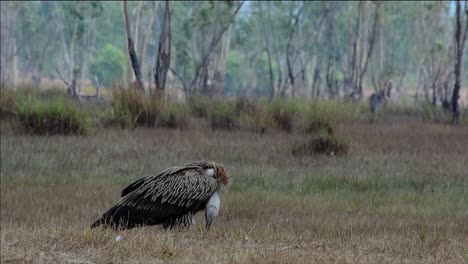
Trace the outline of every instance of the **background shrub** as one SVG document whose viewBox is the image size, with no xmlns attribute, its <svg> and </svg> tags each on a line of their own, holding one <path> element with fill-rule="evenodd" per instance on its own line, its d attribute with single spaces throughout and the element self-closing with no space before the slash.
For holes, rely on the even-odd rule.
<svg viewBox="0 0 468 264">
<path fill-rule="evenodd" d="M 300 130 L 309 133 L 316 133 L 330 130 L 339 123 L 351 121 L 357 119 L 361 110 L 360 106 L 361 105 L 335 101 L 321 101 L 315 100 L 306 103 L 301 112 L 299 125 Z"/>
<path fill-rule="evenodd" d="M 111 104 L 113 112 L 110 123 L 114 123 L 119 124 L 122 128 L 135 127 L 160 127 L 179 128 L 184 127 L 187 123 L 190 113 L 189 107 L 181 104 L 173 103 L 169 101 L 163 100 L 154 96 L 146 96 L 140 91 L 136 89 L 130 89 L 122 87 L 114 87 L 112 95 Z"/>
<path fill-rule="evenodd" d="M 212 102 L 214 103 L 208 108 L 208 118 L 212 129 L 229 129 L 238 128 L 238 116 L 235 106 L 232 102 L 224 101 L 217 100 Z"/>
<path fill-rule="evenodd" d="M 65 135 L 74 134 L 85 134 L 87 130 L 89 119 L 86 113 L 80 110 L 74 102 L 63 96 L 53 98 L 50 103 L 46 103 L 33 96 L 29 95 L 22 99 L 24 100 L 19 100 L 15 107 L 17 117 L 26 132 L 30 134 L 45 135 L 50 135 L 61 134 Z"/>
<path fill-rule="evenodd" d="M 288 132 L 292 132 L 297 114 L 299 111 L 299 106 L 298 102 L 293 100 L 287 99 L 275 99 L 270 105 L 269 109 L 269 113 L 271 116 L 272 121 L 275 127 L 281 130 Z"/>
<path fill-rule="evenodd" d="M 159 127 L 176 128 L 185 128 L 187 124 L 190 117 L 190 110 L 189 106 L 168 101 L 162 103 L 159 109 L 160 112 L 157 118 L 157 124 Z"/>
<path fill-rule="evenodd" d="M 15 103 L 15 95 L 13 91 L 11 90 L 3 90 L 0 97 L 0 118 L 3 120 L 7 120 L 13 118 L 15 115 L 15 111 L 14 107 Z"/>
<path fill-rule="evenodd" d="M 322 134 L 311 137 L 308 142 L 299 145 L 293 148 L 292 153 L 295 156 L 308 155 L 317 154 L 338 155 L 336 156 L 348 154 L 349 145 L 345 140 L 340 139 L 333 135 L 325 134 Z"/>
<path fill-rule="evenodd" d="M 111 101 L 111 105 L 113 113 L 112 118 L 115 123 L 119 124 L 122 128 L 133 127 L 137 125 L 146 125 L 151 126 L 151 123 L 154 127 L 154 118 L 152 123 L 149 120 L 150 118 L 147 113 L 143 114 L 147 108 L 144 95 L 140 92 L 132 89 L 127 89 L 124 87 L 118 86 L 112 87 Z"/>
</svg>

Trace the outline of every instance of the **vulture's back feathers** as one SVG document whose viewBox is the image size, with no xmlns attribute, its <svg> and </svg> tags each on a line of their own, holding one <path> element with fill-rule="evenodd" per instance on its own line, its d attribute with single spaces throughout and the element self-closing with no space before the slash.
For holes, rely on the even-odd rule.
<svg viewBox="0 0 468 264">
<path fill-rule="evenodd" d="M 114 206 L 104 213 L 102 217 L 91 226 L 92 228 L 101 225 L 109 226 L 115 228 L 131 228 L 142 225 L 152 225 L 163 224 L 166 226 L 171 226 L 175 224 L 190 225 L 192 219 L 192 215 L 203 209 L 210 197 L 218 190 L 229 184 L 229 178 L 221 165 L 213 162 L 193 162 L 181 166 L 169 168 L 157 174 L 147 176 L 134 182 L 122 190 L 121 195 L 121 200 Z"/>
</svg>

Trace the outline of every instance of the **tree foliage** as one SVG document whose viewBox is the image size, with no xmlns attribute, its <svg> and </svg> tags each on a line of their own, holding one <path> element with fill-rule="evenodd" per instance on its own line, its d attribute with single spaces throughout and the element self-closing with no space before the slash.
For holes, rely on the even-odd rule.
<svg viewBox="0 0 468 264">
<path fill-rule="evenodd" d="M 171 20 L 171 53 L 170 68 L 167 79 L 167 90 L 195 93 L 217 82 L 221 82 L 220 94 L 240 96 L 284 96 L 330 98 L 345 97 L 351 86 L 347 83 L 354 70 L 363 74 L 362 87 L 365 94 L 381 88 L 383 83 L 392 82 L 396 91 L 429 101 L 439 103 L 443 100 L 443 87 L 446 82 L 450 92 L 453 82 L 453 68 L 454 46 L 455 10 L 452 2 L 397 2 L 365 1 L 361 2 L 255 1 L 244 2 L 238 13 L 233 12 L 241 5 L 241 1 L 172 1 L 170 6 Z M 78 82 L 93 80 L 95 73 L 105 86 L 122 79 L 126 70 L 120 56 L 125 50 L 125 37 L 120 3 L 103 1 L 79 2 L 39 1 L 23 2 L 1 1 L 1 15 L 2 82 L 9 82 L 17 69 L 20 79 L 51 77 L 58 78 L 57 69 L 67 77 L 72 71 L 70 64 L 75 63 L 80 73 Z M 164 2 L 128 1 L 128 12 L 135 49 L 141 63 L 142 77 L 147 88 L 153 76 L 164 11 Z M 374 20 L 377 16 L 373 52 L 369 56 L 367 71 L 364 66 L 370 46 Z M 72 53 L 73 35 L 76 30 L 76 57 Z M 466 72 L 468 57 L 464 55 L 461 72 Z M 462 74 L 462 88 L 468 80 L 468 74 Z"/>
<path fill-rule="evenodd" d="M 122 50 L 119 49 L 111 44 L 107 44 L 106 46 L 102 48 L 94 59 L 90 63 L 90 73 L 97 76 L 102 84 L 108 86 L 115 82 L 120 81 L 126 68 L 125 67 L 125 56 Z"/>
</svg>

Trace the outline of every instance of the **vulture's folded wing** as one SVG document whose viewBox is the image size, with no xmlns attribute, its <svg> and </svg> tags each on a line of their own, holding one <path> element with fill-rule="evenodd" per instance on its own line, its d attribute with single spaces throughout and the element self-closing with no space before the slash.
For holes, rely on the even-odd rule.
<svg viewBox="0 0 468 264">
<path fill-rule="evenodd" d="M 150 225 L 163 223 L 190 213 L 196 211 L 201 210 L 214 192 L 219 189 L 219 186 L 214 178 L 204 174 L 199 171 L 185 170 L 180 172 L 169 174 L 163 177 L 157 175 L 141 179 L 128 187 L 126 194 L 119 203 L 107 211 L 93 226 L 101 224 L 107 224 L 113 226 L 120 226 L 129 228 L 141 225 Z"/>
</svg>

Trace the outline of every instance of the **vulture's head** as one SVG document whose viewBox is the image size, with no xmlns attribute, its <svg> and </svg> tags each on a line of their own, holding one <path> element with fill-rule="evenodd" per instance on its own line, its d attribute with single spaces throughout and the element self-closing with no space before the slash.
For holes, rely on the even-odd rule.
<svg viewBox="0 0 468 264">
<path fill-rule="evenodd" d="M 226 171 L 223 165 L 215 162 L 200 162 L 199 165 L 201 167 L 207 171 L 206 173 L 210 176 L 214 177 L 223 190 L 226 190 L 230 185 L 230 177 Z"/>
</svg>

